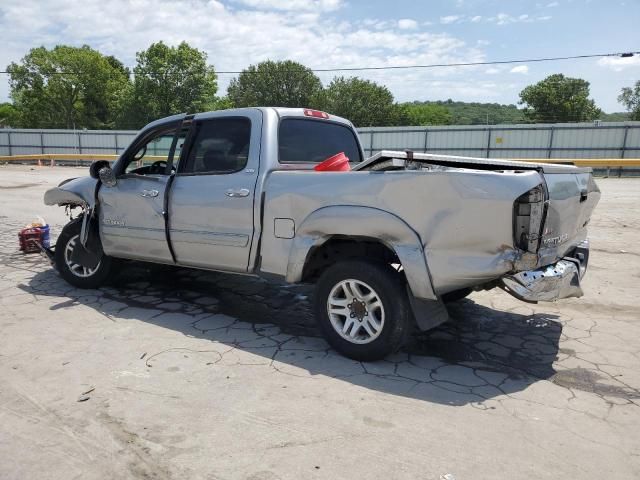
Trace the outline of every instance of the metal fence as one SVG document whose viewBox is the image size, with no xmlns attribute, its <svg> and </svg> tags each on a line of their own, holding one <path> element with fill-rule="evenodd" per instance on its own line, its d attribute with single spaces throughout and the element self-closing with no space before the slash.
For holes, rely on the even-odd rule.
<svg viewBox="0 0 640 480">
<path fill-rule="evenodd" d="M 604 123 L 467 126 L 395 127 L 375 127 L 358 129 L 366 155 L 370 155 L 383 149 L 425 151 L 446 154 L 492 158 L 640 158 L 640 122 L 610 122 Z M 80 130 L 1 129 L 0 134 L 0 155 L 47 154 L 120 154 L 136 135 L 134 131 Z"/>
<path fill-rule="evenodd" d="M 384 149 L 393 150 L 402 150 L 409 149 L 417 151 L 466 156 L 493 158 L 638 158 L 640 154 L 640 122 L 612 122 L 606 123 L 556 124 L 529 124 L 472 126 L 394 127 L 358 129 L 367 156 Z"/>
<path fill-rule="evenodd" d="M 53 154 L 119 154 L 125 149 L 136 135 L 137 131 L 89 130 L 50 130 L 28 129 L 0 129 L 0 155 Z"/>
</svg>

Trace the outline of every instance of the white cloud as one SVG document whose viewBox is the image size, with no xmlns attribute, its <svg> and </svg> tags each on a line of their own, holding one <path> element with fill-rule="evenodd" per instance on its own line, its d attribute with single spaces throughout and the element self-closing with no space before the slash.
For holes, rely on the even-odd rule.
<svg viewBox="0 0 640 480">
<path fill-rule="evenodd" d="M 636 55 L 632 57 L 621 58 L 623 57 L 605 57 L 598 60 L 598 65 L 604 67 L 605 67 L 617 72 L 624 70 L 631 67 L 640 67 L 640 55 Z"/>
<path fill-rule="evenodd" d="M 498 25 L 504 25 L 504 24 L 516 22 L 517 20 L 516 18 L 504 13 L 499 13 L 496 17 L 496 21 Z"/>
<path fill-rule="evenodd" d="M 317 68 L 376 66 L 398 66 L 420 64 L 477 62 L 486 60 L 483 44 L 469 44 L 452 34 L 395 29 L 388 20 L 372 18 L 352 22 L 344 20 L 337 24 L 334 15 L 325 11 L 312 11 L 303 6 L 318 2 L 295 0 L 288 4 L 299 8 L 286 11 L 266 9 L 267 0 L 220 1 L 212 0 L 84 0 L 81 8 L 72 0 L 22 0 L 18 2 L 0 2 L 0 30 L 4 39 L 0 54 L 0 67 L 19 60 L 33 47 L 41 45 L 52 47 L 60 43 L 76 45 L 88 44 L 103 53 L 116 56 L 127 66 L 135 66 L 135 53 L 160 40 L 173 46 L 183 41 L 208 53 L 208 61 L 219 71 L 236 71 L 261 61 L 290 59 Z M 457 67 L 452 68 L 371 72 L 331 72 L 318 74 L 326 85 L 334 75 L 355 75 L 387 85 L 398 99 L 464 97 L 461 92 L 479 88 L 470 73 L 483 71 L 480 67 Z M 223 73 L 219 77 L 219 94 L 224 94 L 232 75 Z M 8 85 L 5 76 L 0 78 L 0 102 L 8 97 Z M 447 80 L 434 93 L 425 88 L 425 83 L 440 79 Z M 256 4 L 260 1 L 264 8 L 245 7 L 248 1 Z M 457 87 L 447 90 L 449 82 Z"/>
<path fill-rule="evenodd" d="M 515 16 L 501 12 L 493 16 L 487 16 L 477 15 L 473 16 L 455 15 L 451 15 L 440 17 L 440 24 L 469 23 L 481 23 L 479 22 L 495 23 L 498 25 L 506 25 L 516 23 L 532 23 L 540 21 L 545 21 L 553 18 L 549 15 L 541 16 L 542 15 L 534 16 L 527 14 L 522 14 Z"/>
<path fill-rule="evenodd" d="M 501 70 L 498 68 L 492 67 L 490 67 L 485 70 L 485 74 L 493 75 L 496 74 L 501 73 Z"/>
<path fill-rule="evenodd" d="M 407 30 L 412 30 L 417 28 L 418 24 L 415 20 L 411 19 L 400 19 L 398 22 L 398 26 L 400 29 Z"/>
<path fill-rule="evenodd" d="M 549 9 L 550 8 L 558 7 L 559 6 L 559 2 L 555 1 L 551 2 L 546 5 Z"/>
<path fill-rule="evenodd" d="M 298 10 L 311 11 L 331 11 L 339 9 L 342 5 L 342 0 L 236 0 L 237 2 L 253 8 L 267 10 L 294 11 Z"/>
<path fill-rule="evenodd" d="M 440 23 L 443 24 L 450 24 L 455 23 L 463 17 L 456 15 L 450 15 L 446 16 L 440 17 Z"/>
<path fill-rule="evenodd" d="M 528 74 L 529 70 L 529 67 L 526 65 L 520 65 L 513 67 L 510 71 L 510 73 L 524 74 Z"/>
<path fill-rule="evenodd" d="M 551 19 L 552 17 L 548 15 L 546 16 L 531 16 L 527 14 L 522 14 L 517 16 L 513 16 L 502 12 L 492 17 L 487 18 L 488 22 L 496 23 L 498 25 L 506 25 L 514 23 L 531 23 L 541 21 L 545 21 Z"/>
</svg>

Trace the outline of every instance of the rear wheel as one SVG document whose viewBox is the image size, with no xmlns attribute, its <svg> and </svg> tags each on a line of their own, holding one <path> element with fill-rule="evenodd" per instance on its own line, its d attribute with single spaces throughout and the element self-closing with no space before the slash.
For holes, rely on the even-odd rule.
<svg viewBox="0 0 640 480">
<path fill-rule="evenodd" d="M 80 233 L 83 219 L 79 218 L 67 224 L 63 229 L 56 243 L 55 256 L 55 264 L 60 274 L 67 282 L 76 287 L 81 288 L 96 288 L 103 284 L 110 272 L 112 261 L 110 257 L 103 255 L 98 265 L 94 268 L 85 267 L 72 261 L 73 250 L 80 244 Z"/>
<path fill-rule="evenodd" d="M 403 278 L 389 266 L 354 260 L 338 263 L 328 268 L 318 280 L 314 297 L 316 318 L 325 337 L 332 347 L 342 354 L 353 359 L 367 361 L 381 359 L 399 349 L 404 342 L 410 323 L 410 308 Z"/>
</svg>

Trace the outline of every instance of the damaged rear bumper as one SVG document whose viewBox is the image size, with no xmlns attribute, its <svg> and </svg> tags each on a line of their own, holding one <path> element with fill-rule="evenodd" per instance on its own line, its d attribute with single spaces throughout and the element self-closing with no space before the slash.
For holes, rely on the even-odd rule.
<svg viewBox="0 0 640 480">
<path fill-rule="evenodd" d="M 589 255 L 589 241 L 584 241 L 572 252 L 571 256 L 566 257 L 554 264 L 538 269 L 507 275 L 501 278 L 501 287 L 516 298 L 527 302 L 554 301 L 565 298 L 580 297 L 584 294 L 581 287 L 581 280 L 586 272 Z"/>
</svg>

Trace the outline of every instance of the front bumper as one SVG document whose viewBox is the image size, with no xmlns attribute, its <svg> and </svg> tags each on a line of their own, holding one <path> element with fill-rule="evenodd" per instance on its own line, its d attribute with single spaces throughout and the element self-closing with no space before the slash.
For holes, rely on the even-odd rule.
<svg viewBox="0 0 640 480">
<path fill-rule="evenodd" d="M 566 257 L 554 264 L 535 270 L 519 272 L 515 274 L 507 275 L 501 278 L 501 287 L 516 298 L 527 302 L 554 301 L 565 298 L 580 297 L 584 294 L 581 287 L 581 280 L 586 272 L 589 256 L 589 244 L 586 240 L 579 245 Z"/>
</svg>

